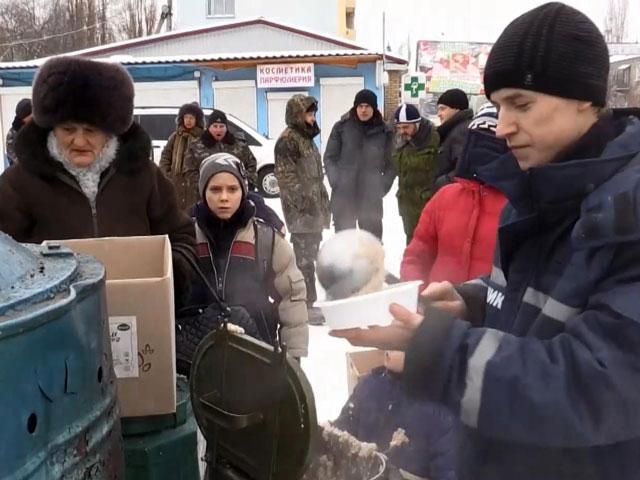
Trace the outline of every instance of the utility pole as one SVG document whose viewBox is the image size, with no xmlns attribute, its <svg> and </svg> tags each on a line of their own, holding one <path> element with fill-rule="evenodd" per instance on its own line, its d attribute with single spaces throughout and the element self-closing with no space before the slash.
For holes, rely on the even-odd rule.
<svg viewBox="0 0 640 480">
<path fill-rule="evenodd" d="M 383 9 L 382 16 L 382 41 L 383 63 L 383 71 L 387 70 L 386 69 L 386 13 Z"/>
<path fill-rule="evenodd" d="M 172 18 L 173 14 L 172 7 L 172 0 L 168 0 L 166 4 L 161 7 L 161 12 L 159 21 L 154 33 L 157 34 L 161 32 L 163 24 L 166 22 L 167 28 L 166 26 L 166 31 L 172 31 Z"/>
</svg>

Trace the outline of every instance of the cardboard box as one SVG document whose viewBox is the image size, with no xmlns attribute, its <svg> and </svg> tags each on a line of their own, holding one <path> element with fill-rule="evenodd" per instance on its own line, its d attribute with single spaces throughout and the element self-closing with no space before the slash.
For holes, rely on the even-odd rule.
<svg viewBox="0 0 640 480">
<path fill-rule="evenodd" d="M 361 377 L 367 374 L 374 368 L 384 365 L 384 351 L 380 350 L 363 350 L 365 351 L 348 352 L 346 353 L 347 365 L 347 382 L 349 395 L 351 395 L 356 385 Z"/>
<path fill-rule="evenodd" d="M 122 417 L 133 417 L 170 414 L 176 411 L 175 317 L 171 247 L 167 236 L 144 237 L 122 237 L 58 241 L 76 252 L 92 255 L 105 265 L 107 277 L 106 284 L 107 308 L 109 317 L 114 365 L 118 379 L 118 397 Z"/>
</svg>

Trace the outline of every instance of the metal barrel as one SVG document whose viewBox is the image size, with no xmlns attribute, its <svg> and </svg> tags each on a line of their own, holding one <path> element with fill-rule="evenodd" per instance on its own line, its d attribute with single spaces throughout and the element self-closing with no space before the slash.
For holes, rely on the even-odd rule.
<svg viewBox="0 0 640 480">
<path fill-rule="evenodd" d="M 105 271 L 103 266 L 91 257 L 74 255 L 70 250 L 54 246 L 19 245 L 0 231 L 0 355 L 0 479 L 67 480 L 112 480 L 125 478 L 115 376 L 113 372 L 105 293 Z"/>
</svg>

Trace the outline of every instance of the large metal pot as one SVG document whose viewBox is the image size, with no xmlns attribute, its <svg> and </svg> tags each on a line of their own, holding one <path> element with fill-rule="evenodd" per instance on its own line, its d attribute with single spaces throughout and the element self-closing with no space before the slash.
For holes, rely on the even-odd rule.
<svg viewBox="0 0 640 480">
<path fill-rule="evenodd" d="M 85 479 L 110 480 L 123 479 L 124 472 L 115 379 L 113 371 L 104 290 L 105 269 L 91 257 L 74 255 L 70 250 L 53 246 L 19 245 L 0 231 L 0 365 L 0 477 L 14 480 Z"/>
</svg>

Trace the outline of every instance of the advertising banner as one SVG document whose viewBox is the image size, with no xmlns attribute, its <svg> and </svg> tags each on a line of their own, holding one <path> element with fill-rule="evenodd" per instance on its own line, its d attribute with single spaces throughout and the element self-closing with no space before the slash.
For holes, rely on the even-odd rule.
<svg viewBox="0 0 640 480">
<path fill-rule="evenodd" d="M 483 74 L 487 59 L 492 45 L 484 43 L 460 42 L 419 41 L 417 47 L 417 70 L 424 73 L 427 79 L 426 91 L 432 93 L 441 93 L 452 88 L 458 88 L 470 95 L 484 94 L 483 81 Z"/>
</svg>

